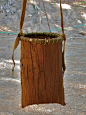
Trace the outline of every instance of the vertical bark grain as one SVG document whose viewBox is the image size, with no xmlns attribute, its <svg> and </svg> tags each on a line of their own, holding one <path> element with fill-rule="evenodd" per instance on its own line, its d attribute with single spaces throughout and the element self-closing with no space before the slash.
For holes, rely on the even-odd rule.
<svg viewBox="0 0 86 115">
<path fill-rule="evenodd" d="M 58 103 L 64 105 L 65 105 L 64 98 L 64 89 L 63 85 L 62 68 L 62 42 L 61 42 L 57 44 L 41 45 L 43 44 L 33 44 L 26 41 L 22 41 L 21 39 L 21 77 L 22 95 L 22 107 L 24 107 L 32 104 L 49 103 Z"/>
</svg>

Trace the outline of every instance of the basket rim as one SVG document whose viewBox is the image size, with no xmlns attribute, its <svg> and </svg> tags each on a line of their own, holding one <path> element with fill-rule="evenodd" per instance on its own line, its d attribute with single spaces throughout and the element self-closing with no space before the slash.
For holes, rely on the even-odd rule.
<svg viewBox="0 0 86 115">
<path fill-rule="evenodd" d="M 61 35 L 57 33 L 53 33 L 43 32 L 44 33 L 38 32 L 33 32 L 35 33 L 31 32 L 33 33 L 25 33 L 19 37 L 21 41 L 27 41 L 34 44 L 36 43 L 41 44 L 45 44 L 43 45 L 48 44 L 52 44 L 60 42 L 62 42 L 64 39 L 63 35 Z M 42 38 L 40 38 L 41 35 Z"/>
</svg>

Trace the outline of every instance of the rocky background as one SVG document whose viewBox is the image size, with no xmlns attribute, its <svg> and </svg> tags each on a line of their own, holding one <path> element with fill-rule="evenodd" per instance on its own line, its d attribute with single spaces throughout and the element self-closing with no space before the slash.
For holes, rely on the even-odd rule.
<svg viewBox="0 0 86 115">
<path fill-rule="evenodd" d="M 83 3 L 83 1 L 79 3 L 75 2 L 72 1 L 74 0 L 67 2 L 63 2 L 67 0 L 63 0 L 62 3 L 66 3 L 63 6 L 64 23 L 65 31 L 67 38 L 74 37 L 82 37 L 82 35 L 80 33 L 86 29 L 86 6 L 86 2 L 84 1 Z M 6 31 L 19 32 L 19 25 L 21 12 L 22 6 L 22 0 L 1 0 L 0 3 L 0 31 Z M 26 13 L 23 29 L 24 32 L 41 31 L 48 31 L 49 29 L 47 23 L 47 21 L 45 13 L 43 6 L 43 4 L 41 0 L 37 0 L 35 3 L 33 0 L 28 0 L 27 4 Z M 56 32 L 61 33 L 61 30 L 58 29 L 61 29 L 60 15 L 59 4 L 59 0 L 44 0 L 50 2 L 45 2 L 46 11 L 48 16 L 51 30 L 52 31 Z M 85 25 L 85 26 L 83 26 L 81 25 Z M 66 4 L 67 3 L 69 4 Z"/>
<path fill-rule="evenodd" d="M 65 58 L 66 64 L 66 71 L 64 76 L 64 80 L 65 98 L 66 106 L 62 106 L 58 104 L 47 104 L 31 105 L 24 108 L 21 108 L 21 88 L 20 67 L 20 44 L 18 47 L 15 52 L 15 60 L 16 64 L 14 73 L 14 77 L 12 77 L 12 71 L 13 63 L 11 58 L 12 54 L 12 51 L 16 35 L 19 31 L 19 25 L 20 17 L 22 6 L 22 0 L 0 0 L 0 115 L 86 115 L 86 7 L 85 0 L 83 4 L 79 3 L 80 4 L 74 2 L 74 0 L 67 0 L 70 2 L 66 2 L 66 0 L 61 1 L 66 4 L 63 7 L 64 22 L 65 32 L 67 37 L 66 44 Z M 28 1 L 27 4 L 26 14 L 23 28 L 23 32 L 42 31 L 49 31 L 43 6 L 41 0 L 35 0 L 38 1 L 35 3 L 31 3 L 31 1 Z M 55 32 L 61 33 L 60 19 L 59 0 L 45 0 L 45 5 L 50 25 L 52 31 Z"/>
</svg>

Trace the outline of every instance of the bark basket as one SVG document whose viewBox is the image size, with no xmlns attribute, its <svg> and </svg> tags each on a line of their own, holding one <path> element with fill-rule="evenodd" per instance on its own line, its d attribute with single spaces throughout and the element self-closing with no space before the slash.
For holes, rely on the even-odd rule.
<svg viewBox="0 0 86 115">
<path fill-rule="evenodd" d="M 58 103 L 62 105 L 65 105 L 64 98 L 64 89 L 63 85 L 62 68 L 62 42 L 64 38 L 61 35 L 53 33 L 31 33 L 27 34 L 24 34 L 24 36 L 20 36 L 21 44 L 21 77 L 22 95 L 22 107 L 24 107 L 33 104 L 50 103 Z"/>
<path fill-rule="evenodd" d="M 14 59 L 14 52 L 18 45 L 19 45 L 19 41 L 21 41 L 21 78 L 22 96 L 22 107 L 25 107 L 32 104 L 51 103 L 57 103 L 63 105 L 65 105 L 64 96 L 64 90 L 63 83 L 62 70 L 64 73 L 65 69 L 65 64 L 64 60 L 65 46 L 66 37 L 64 32 L 63 17 L 61 2 L 61 0 L 60 1 L 60 7 L 61 21 L 62 35 L 55 33 L 51 33 L 51 30 L 50 33 L 30 33 L 24 34 L 22 30 L 23 25 L 24 21 L 26 6 L 27 0 L 23 0 L 22 7 L 21 17 L 20 22 L 20 29 L 19 33 L 16 38 L 14 45 L 12 56 L 13 63 L 14 65 L 12 71 L 12 76 L 14 73 L 15 62 Z M 45 12 L 49 28 L 50 31 L 50 28 L 47 13 Z M 64 44 L 62 48 L 62 42 L 64 39 Z M 43 4 L 44 6 L 44 1 L 42 0 Z M 45 7 L 44 8 L 45 10 Z"/>
</svg>

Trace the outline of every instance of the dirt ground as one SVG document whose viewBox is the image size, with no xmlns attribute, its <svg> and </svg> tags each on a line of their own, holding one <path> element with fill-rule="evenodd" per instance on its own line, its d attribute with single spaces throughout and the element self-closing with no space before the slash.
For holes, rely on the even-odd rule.
<svg viewBox="0 0 86 115">
<path fill-rule="evenodd" d="M 64 76 L 64 80 L 65 98 L 66 106 L 62 106 L 58 104 L 46 104 L 34 105 L 26 106 L 28 107 L 22 109 L 21 106 L 21 90 L 20 69 L 20 44 L 18 47 L 15 52 L 15 57 L 16 65 L 15 70 L 14 77 L 12 77 L 12 68 L 13 64 L 11 59 L 13 46 L 16 36 L 17 35 L 12 35 L 12 33 L 8 34 L 4 34 L 0 33 L 0 115 L 86 115 L 86 36 L 79 33 L 86 30 L 86 26 L 71 27 L 73 26 L 81 25 L 85 25 L 86 23 L 85 10 L 86 12 L 86 6 L 84 5 L 80 7 L 81 6 L 72 5 L 71 3 L 71 8 L 70 10 L 70 6 L 69 9 L 64 8 L 63 10 L 64 16 L 64 23 L 66 30 L 65 28 L 66 37 L 67 35 L 66 48 L 65 56 L 66 62 L 66 68 L 67 68 Z M 8 6 L 4 8 L 7 10 L 7 14 L 2 13 L 1 9 L 0 16 L 0 32 L 6 31 L 16 33 L 20 32 L 19 31 L 19 23 L 21 8 L 21 1 L 23 0 L 15 0 L 12 2 L 14 3 L 9 5 L 9 9 L 8 11 Z M 30 31 L 28 32 L 35 31 L 46 31 L 50 30 L 48 28 L 46 19 L 44 14 L 43 12 L 41 23 L 40 25 L 39 20 L 39 16 L 38 12 L 34 9 L 32 5 L 28 3 L 27 5 L 26 16 L 24 25 L 23 30 L 25 32 Z M 61 33 L 60 28 L 60 15 L 59 6 L 58 8 L 56 3 L 52 4 L 46 2 L 46 8 L 48 13 L 50 25 L 51 25 L 51 31 Z M 4 0 L 0 0 L 0 5 L 4 5 Z M 41 3 L 41 9 L 44 13 L 43 8 Z M 57 28 L 59 28 L 58 32 Z"/>
</svg>

